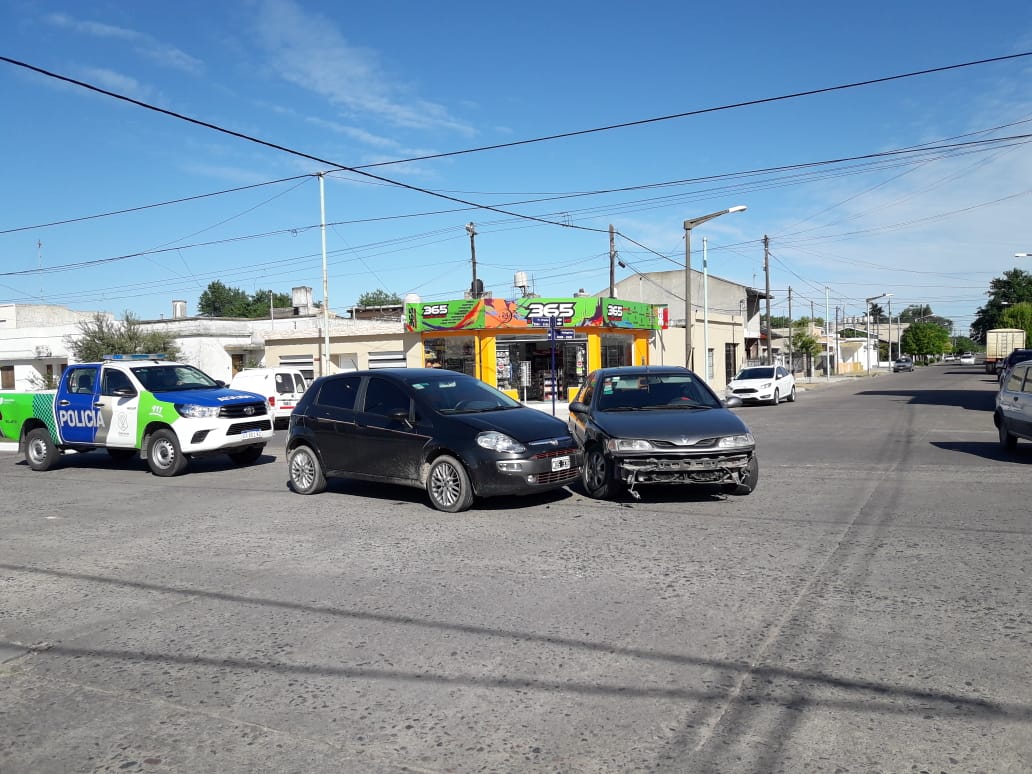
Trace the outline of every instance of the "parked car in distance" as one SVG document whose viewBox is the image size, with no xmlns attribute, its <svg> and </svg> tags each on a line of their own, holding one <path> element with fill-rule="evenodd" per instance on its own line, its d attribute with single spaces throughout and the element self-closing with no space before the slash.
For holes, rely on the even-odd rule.
<svg viewBox="0 0 1032 774">
<path fill-rule="evenodd" d="M 231 388 L 254 393 L 263 397 L 269 406 L 268 410 L 275 423 L 285 423 L 308 386 L 307 381 L 300 370 L 287 367 L 274 367 L 270 368 L 247 368 L 240 371 L 234 376 L 230 384 Z"/>
<path fill-rule="evenodd" d="M 912 371 L 914 370 L 914 363 L 911 358 L 904 356 L 894 361 L 892 368 L 893 372 Z"/>
<path fill-rule="evenodd" d="M 1018 439 L 1032 440 L 1032 360 L 1025 360 L 1012 365 L 1006 379 L 997 394 L 993 419 L 998 431 L 1001 445 L 1008 450 L 1015 449 Z"/>
<path fill-rule="evenodd" d="M 1027 360 L 1032 360 L 1032 348 L 1018 348 L 1009 353 L 998 365 L 997 375 L 999 385 L 1004 384 L 1008 377 L 1010 369 L 1017 363 Z"/>
<path fill-rule="evenodd" d="M 428 368 L 404 368 L 348 372 L 320 377 L 312 383 L 290 416 L 286 445 L 290 485 L 299 494 L 313 494 L 326 489 L 326 478 L 335 476 L 424 488 L 433 506 L 441 511 L 458 512 L 469 508 L 476 497 L 531 494 L 561 487 L 578 479 L 583 456 L 563 421 L 521 403 L 473 377 L 448 370 Z"/>
<path fill-rule="evenodd" d="M 946 354 L 942 357 L 943 362 L 952 362 L 957 359 L 956 355 L 952 354 Z"/>
<path fill-rule="evenodd" d="M 973 365 L 975 362 L 975 358 L 973 353 L 967 352 L 961 355 L 959 361 L 961 365 Z"/>
<path fill-rule="evenodd" d="M 588 375 L 575 400 L 569 406 L 569 430 L 585 452 L 581 481 L 588 495 L 600 499 L 613 498 L 625 490 L 637 498 L 636 486 L 658 484 L 716 484 L 729 494 L 748 495 L 758 485 L 759 471 L 754 438 L 745 423 L 727 408 L 741 406 L 740 398 L 731 397 L 724 403 L 693 371 L 675 366 L 602 368 Z"/>
<path fill-rule="evenodd" d="M 745 367 L 728 383 L 725 393 L 727 397 L 738 397 L 745 403 L 769 403 L 774 406 L 785 400 L 792 402 L 796 400 L 795 376 L 783 366 L 762 365 Z"/>
</svg>

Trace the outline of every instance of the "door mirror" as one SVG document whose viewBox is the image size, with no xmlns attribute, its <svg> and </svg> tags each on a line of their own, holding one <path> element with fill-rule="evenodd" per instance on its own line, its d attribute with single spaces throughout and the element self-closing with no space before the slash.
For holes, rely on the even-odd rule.
<svg viewBox="0 0 1032 774">
<path fill-rule="evenodd" d="M 409 424 L 409 409 L 397 408 L 399 409 L 392 409 L 387 416 L 391 421 Z"/>
<path fill-rule="evenodd" d="M 727 408 L 737 408 L 742 406 L 743 402 L 741 398 L 736 396 L 730 396 L 722 401 L 723 405 Z"/>
<path fill-rule="evenodd" d="M 575 414 L 581 415 L 582 414 L 588 414 L 590 410 L 587 404 L 580 401 L 575 401 L 569 404 L 569 412 Z"/>
<path fill-rule="evenodd" d="M 112 390 L 112 396 L 123 398 L 129 398 L 133 397 L 137 394 L 135 389 L 131 387 L 125 387 Z"/>
</svg>

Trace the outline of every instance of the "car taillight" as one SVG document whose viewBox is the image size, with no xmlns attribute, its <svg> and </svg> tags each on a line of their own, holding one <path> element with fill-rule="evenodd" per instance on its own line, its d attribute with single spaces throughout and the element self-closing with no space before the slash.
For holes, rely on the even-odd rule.
<svg viewBox="0 0 1032 774">
<path fill-rule="evenodd" d="M 269 396 L 268 401 L 270 408 L 275 408 L 275 396 Z"/>
</svg>

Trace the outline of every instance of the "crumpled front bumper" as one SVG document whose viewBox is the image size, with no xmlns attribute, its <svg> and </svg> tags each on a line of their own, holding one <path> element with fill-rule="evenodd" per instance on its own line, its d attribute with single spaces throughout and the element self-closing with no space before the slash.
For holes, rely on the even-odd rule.
<svg viewBox="0 0 1032 774">
<path fill-rule="evenodd" d="M 752 451 L 727 454 L 680 456 L 650 456 L 618 458 L 614 460 L 618 478 L 629 484 L 673 484 L 738 482 L 746 469 L 753 455 Z"/>
</svg>

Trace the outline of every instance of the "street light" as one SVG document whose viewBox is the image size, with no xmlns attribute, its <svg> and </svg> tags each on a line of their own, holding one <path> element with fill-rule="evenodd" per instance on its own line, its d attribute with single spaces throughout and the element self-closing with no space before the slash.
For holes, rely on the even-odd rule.
<svg viewBox="0 0 1032 774">
<path fill-rule="evenodd" d="M 692 229 L 708 221 L 726 214 L 745 211 L 747 207 L 743 205 L 738 205 L 727 209 L 684 221 L 683 225 L 685 232 L 685 364 L 690 370 L 693 366 L 692 327 L 691 278 L 691 254 L 690 241 Z"/>
<path fill-rule="evenodd" d="M 1032 253 L 1016 253 L 1014 257 L 1017 258 L 1027 258 L 1032 257 Z"/>
<path fill-rule="evenodd" d="M 870 364 L 870 345 L 871 339 L 870 335 L 871 321 L 871 306 L 872 302 L 892 294 L 883 294 L 865 299 L 867 317 L 866 332 L 867 346 L 866 359 L 868 376 L 871 370 Z"/>
</svg>

